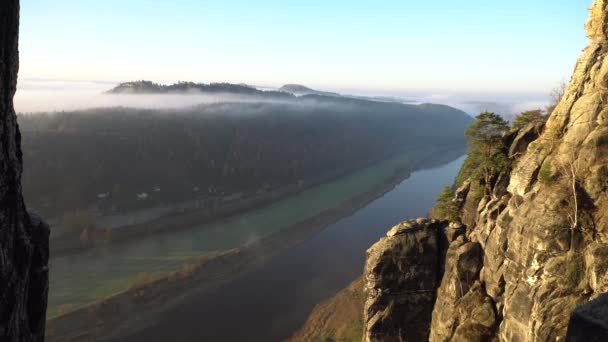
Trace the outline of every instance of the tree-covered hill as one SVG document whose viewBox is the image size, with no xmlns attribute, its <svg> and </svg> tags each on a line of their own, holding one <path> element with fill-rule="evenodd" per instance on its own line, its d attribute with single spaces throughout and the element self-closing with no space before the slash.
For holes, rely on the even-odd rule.
<svg viewBox="0 0 608 342">
<path fill-rule="evenodd" d="M 124 210 L 207 196 L 264 191 L 286 185 L 311 182 L 355 169 L 406 149 L 465 146 L 463 132 L 472 120 L 463 112 L 446 106 L 430 105 L 418 106 L 309 95 L 285 101 L 207 104 L 187 109 L 150 110 L 122 108 L 97 109 L 71 112 L 28 114 L 19 117 L 22 130 L 25 164 L 24 189 L 31 206 L 49 215 L 92 208 Z"/>
<path fill-rule="evenodd" d="M 229 94 L 247 96 L 254 96 L 262 98 L 288 99 L 295 96 L 291 93 L 280 91 L 264 91 L 248 85 L 243 84 L 221 83 L 211 83 L 179 82 L 169 85 L 165 85 L 143 80 L 142 81 L 124 82 L 111 89 L 106 92 L 108 94 L 175 94 L 193 93 L 214 94 Z"/>
</svg>

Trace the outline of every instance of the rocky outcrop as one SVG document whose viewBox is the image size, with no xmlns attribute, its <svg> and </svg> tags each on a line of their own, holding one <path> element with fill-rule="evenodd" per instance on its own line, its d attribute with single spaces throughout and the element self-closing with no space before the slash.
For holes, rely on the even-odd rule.
<svg viewBox="0 0 608 342">
<path fill-rule="evenodd" d="M 466 234 L 454 240 L 445 251 L 445 271 L 437 288 L 429 335 L 429 341 L 562 341 L 566 339 L 570 315 L 576 308 L 608 291 L 608 98 L 608 0 L 596 0 L 590 10 L 591 17 L 586 26 L 590 42 L 577 64 L 570 84 L 562 100 L 550 116 L 544 128 L 531 125 L 505 136 L 510 146 L 509 155 L 514 165 L 512 171 L 497 176 L 491 190 L 475 199 L 474 183 L 466 184 L 466 191 L 458 191 L 456 201 L 462 204 L 461 219 L 467 226 Z M 378 340 L 390 340 L 395 331 L 410 326 L 405 309 L 392 316 L 381 305 L 376 313 L 367 308 L 366 315 L 373 317 L 379 312 L 387 312 L 381 318 L 393 325 L 382 331 L 375 321 L 368 321 L 367 336 L 373 336 Z M 583 336 L 593 329 L 596 340 L 608 340 L 603 326 L 594 325 L 594 315 L 605 310 L 601 305 L 605 299 L 587 309 L 578 309 L 573 316 L 573 327 L 584 327 Z M 395 288 L 395 282 L 379 283 L 372 283 L 368 300 L 374 300 L 387 290 L 393 293 L 409 290 L 409 285 Z M 386 248 L 381 252 L 375 249 L 374 254 L 385 255 L 384 259 L 391 260 L 387 255 L 401 255 L 401 244 L 381 242 Z M 570 339 L 577 342 L 582 329 L 571 328 Z M 371 274 L 369 262 L 375 260 L 372 255 L 366 268 L 366 278 Z M 410 271 L 407 276 L 415 280 L 418 276 Z M 390 279 L 400 276 L 383 274 L 383 278 Z M 418 327 L 426 329 L 424 322 L 417 322 Z M 539 180 L 541 166 L 545 175 Z M 425 291 L 430 296 L 433 292 L 427 287 Z M 419 266 L 407 264 L 411 270 Z M 397 266 L 392 271 L 401 272 Z M 424 271 L 420 276 L 428 277 Z"/>
<path fill-rule="evenodd" d="M 434 304 L 433 319 L 430 340 L 442 340 L 454 334 L 455 327 L 459 324 L 468 325 L 478 324 L 482 328 L 491 329 L 495 323 L 493 310 L 492 306 L 489 314 L 485 304 L 491 303 L 491 300 L 486 300 L 486 296 L 478 280 L 478 275 L 482 265 L 482 258 L 480 245 L 466 240 L 465 236 L 461 236 L 449 245 L 445 259 L 446 265 L 445 272 L 448 276 L 443 278 L 437 294 L 437 300 Z M 461 303 L 462 307 L 460 311 L 452 304 L 456 302 Z M 460 335 L 466 333 L 460 331 Z M 478 318 L 485 315 L 485 318 Z"/>
<path fill-rule="evenodd" d="M 13 97 L 16 90 L 18 60 L 19 0 L 3 0 L 0 4 L 0 341 L 14 342 L 43 341 L 45 325 L 48 284 L 48 249 L 49 227 L 38 217 L 27 213 L 22 196 L 21 185 L 22 159 L 20 143 L 20 135 L 13 106 Z"/>
<path fill-rule="evenodd" d="M 526 150 L 530 143 L 537 139 L 541 133 L 544 129 L 545 123 L 544 121 L 538 121 L 540 122 L 535 122 L 513 132 L 514 136 L 512 142 L 509 143 L 510 147 L 508 154 L 509 158 L 515 158 L 526 153 Z"/>
<path fill-rule="evenodd" d="M 397 341 L 421 341 L 428 337 L 432 310 L 435 299 L 435 291 L 440 281 L 443 266 L 439 261 L 443 259 L 442 250 L 448 239 L 454 239 L 458 234 L 458 227 L 447 227 L 447 223 L 434 220 L 419 219 L 400 223 L 387 233 L 387 237 L 382 239 L 368 250 L 364 276 L 364 285 L 367 296 L 364 312 L 365 340 L 369 342 L 389 339 Z M 460 234 L 465 232 L 460 228 Z"/>
</svg>

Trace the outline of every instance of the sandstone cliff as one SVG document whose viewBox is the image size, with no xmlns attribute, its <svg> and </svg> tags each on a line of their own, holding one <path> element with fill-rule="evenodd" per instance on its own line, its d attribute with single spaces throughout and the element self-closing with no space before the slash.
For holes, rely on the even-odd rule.
<svg viewBox="0 0 608 342">
<path fill-rule="evenodd" d="M 564 97 L 550 116 L 545 127 L 529 126 L 503 137 L 511 147 L 509 154 L 514 166 L 510 172 L 496 176 L 489 192 L 479 200 L 468 189 L 476 185 L 469 182 L 456 194 L 461 207 L 460 218 L 466 226 L 465 232 L 442 249 L 435 240 L 447 235 L 447 223 L 421 222 L 418 228 L 398 229 L 401 233 L 387 237 L 369 250 L 365 274 L 367 294 L 365 317 L 365 340 L 370 341 L 402 340 L 459 341 L 554 341 L 565 340 L 570 316 L 576 307 L 608 291 L 608 134 L 608 6 L 608 0 L 596 0 L 590 10 L 591 16 L 586 26 L 590 44 L 577 62 L 572 79 Z M 545 171 L 543 179 L 538 175 L 542 167 Z M 441 265 L 432 269 L 434 263 Z"/>
<path fill-rule="evenodd" d="M 43 341 L 46 315 L 48 283 L 48 245 L 49 227 L 36 216 L 27 214 L 22 195 L 21 186 L 22 158 L 20 143 L 20 135 L 13 106 L 13 97 L 16 89 L 18 65 L 19 0 L 1 0 L 0 5 L 0 341 L 14 342 Z"/>
</svg>

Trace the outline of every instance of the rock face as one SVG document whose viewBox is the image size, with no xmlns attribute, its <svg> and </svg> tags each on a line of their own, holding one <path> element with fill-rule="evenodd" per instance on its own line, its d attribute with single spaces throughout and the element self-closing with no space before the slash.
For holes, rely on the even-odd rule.
<svg viewBox="0 0 608 342">
<path fill-rule="evenodd" d="M 48 247 L 49 227 L 37 216 L 28 214 L 23 201 L 21 187 L 22 157 L 20 143 L 20 135 L 13 106 L 13 97 L 16 90 L 18 60 L 19 0 L 3 0 L 0 4 L 0 341 L 43 341 L 45 325 L 48 285 Z"/>
<path fill-rule="evenodd" d="M 433 283 L 426 270 L 419 275 L 411 273 L 430 263 L 425 257 L 407 256 L 405 263 L 397 257 L 403 254 L 405 244 L 385 239 L 372 248 L 366 268 L 368 298 L 366 336 L 370 340 L 392 340 L 396 332 L 413 327 L 406 308 L 396 311 L 397 304 L 387 305 L 392 297 L 385 295 L 410 291 L 411 283 L 393 279 L 426 279 L 424 293 L 429 297 L 436 295 L 429 331 L 421 330 L 418 338 L 428 332 L 430 341 L 562 341 L 566 339 L 570 315 L 576 308 L 608 291 L 608 105 L 608 0 L 595 0 L 586 27 L 590 42 L 577 63 L 571 82 L 563 98 L 549 118 L 544 128 L 529 126 L 504 138 L 510 143 L 510 155 L 515 165 L 511 172 L 499 175 L 490 194 L 472 202 L 471 191 L 458 191 L 456 200 L 463 204 L 460 218 L 467 225 L 466 233 L 451 242 L 445 251 L 445 259 L 437 262 L 445 264 L 445 271 L 435 293 L 430 288 Z M 592 315 L 574 314 L 573 324 L 580 328 Z M 551 179 L 538 180 L 541 167 L 551 170 Z M 391 265 L 391 261 L 403 266 L 392 266 L 381 272 L 370 265 Z M 601 327 L 595 327 L 601 341 L 608 340 Z M 414 328 L 427 329 L 424 321 L 418 321 Z M 571 341 L 578 341 L 571 328 Z M 387 262 L 378 262 L 378 255 Z M 388 272 L 403 273 L 394 276 Z"/>
<path fill-rule="evenodd" d="M 364 276 L 365 289 L 367 294 L 364 312 L 365 340 L 369 342 L 386 340 L 405 341 L 421 341 L 427 338 L 436 289 L 440 279 L 441 242 L 446 223 L 424 220 L 403 222 L 391 229 L 387 235 L 367 251 L 367 258 Z"/>
</svg>

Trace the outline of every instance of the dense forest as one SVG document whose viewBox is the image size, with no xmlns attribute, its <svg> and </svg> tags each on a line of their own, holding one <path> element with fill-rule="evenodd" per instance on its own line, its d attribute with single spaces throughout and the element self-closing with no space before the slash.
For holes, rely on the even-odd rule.
<svg viewBox="0 0 608 342">
<path fill-rule="evenodd" d="M 25 163 L 24 188 L 30 206 L 50 217 L 56 217 L 66 212 L 93 208 L 119 211 L 208 196 L 223 196 L 264 191 L 290 184 L 305 183 L 358 168 L 403 150 L 430 147 L 465 147 L 465 140 L 462 133 L 471 122 L 471 118 L 463 112 L 446 106 L 426 104 L 418 106 L 313 95 L 307 95 L 284 101 L 271 101 L 252 103 L 224 103 L 208 104 L 186 109 L 166 109 L 150 110 L 127 108 L 92 109 L 74 112 L 23 114 L 19 118 L 22 131 Z"/>
</svg>

